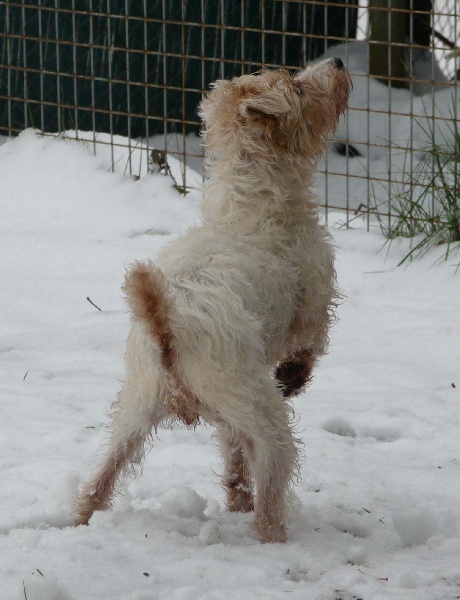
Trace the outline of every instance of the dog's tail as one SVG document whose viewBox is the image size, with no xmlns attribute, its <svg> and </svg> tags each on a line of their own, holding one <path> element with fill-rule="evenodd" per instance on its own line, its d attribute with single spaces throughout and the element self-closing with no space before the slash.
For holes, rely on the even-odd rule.
<svg viewBox="0 0 460 600">
<path fill-rule="evenodd" d="M 136 262 L 126 274 L 123 288 L 133 319 L 144 322 L 148 327 L 150 333 L 160 346 L 162 365 L 171 375 L 175 371 L 177 358 L 174 346 L 174 337 L 170 327 L 167 293 L 167 281 L 160 269 L 156 267 L 150 262 L 146 263 Z"/>
<path fill-rule="evenodd" d="M 126 274 L 123 288 L 131 312 L 134 319 L 143 322 L 148 328 L 150 334 L 157 343 L 161 352 L 161 363 L 175 389 L 174 397 L 171 407 L 176 417 L 187 426 L 196 426 L 199 421 L 200 403 L 198 399 L 188 386 L 184 382 L 180 372 L 178 355 L 175 346 L 175 340 L 170 324 L 170 302 L 168 291 L 168 282 L 162 271 L 150 262 L 146 263 L 136 262 Z"/>
</svg>

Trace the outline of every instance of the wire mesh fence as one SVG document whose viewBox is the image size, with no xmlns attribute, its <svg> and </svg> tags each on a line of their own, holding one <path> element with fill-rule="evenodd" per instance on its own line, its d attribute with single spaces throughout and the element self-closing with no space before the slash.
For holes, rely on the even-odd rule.
<svg viewBox="0 0 460 600">
<path fill-rule="evenodd" d="M 188 166 L 202 173 L 202 150 L 198 142 L 199 122 L 196 109 L 204 91 L 218 78 L 228 78 L 263 68 L 285 67 L 295 71 L 321 56 L 339 56 L 347 65 L 355 82 L 347 118 L 342 121 L 327 157 L 321 164 L 318 179 L 319 194 L 326 211 L 344 210 L 346 224 L 357 216 L 393 220 L 395 198 L 414 197 L 422 184 L 413 174 L 432 165 L 431 189 L 439 185 L 434 176 L 440 164 L 430 153 L 434 147 L 448 148 L 455 136 L 459 104 L 457 81 L 459 75 L 460 9 L 455 0 L 321 0 L 197 0 L 191 3 L 184 0 L 38 0 L 28 2 L 0 1 L 0 135 L 13 136 L 29 126 L 48 134 L 63 134 L 92 143 L 94 150 L 109 145 L 114 168 L 121 163 L 125 171 L 138 175 L 150 169 L 172 174 L 180 191 L 195 183 Z"/>
</svg>

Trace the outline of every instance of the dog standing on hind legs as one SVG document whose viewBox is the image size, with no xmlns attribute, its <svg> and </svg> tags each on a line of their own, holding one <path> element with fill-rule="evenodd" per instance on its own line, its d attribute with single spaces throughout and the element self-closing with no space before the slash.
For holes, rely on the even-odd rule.
<svg viewBox="0 0 460 600">
<path fill-rule="evenodd" d="M 166 247 L 153 264 L 136 263 L 126 275 L 124 287 L 133 320 L 127 343 L 125 380 L 116 402 L 105 460 L 77 497 L 76 524 L 87 524 L 93 512 L 109 507 L 119 476 L 128 474 L 132 465 L 142 460 L 145 441 L 160 423 L 177 420 L 194 427 L 201 419 L 217 427 L 224 462 L 224 483 L 229 511 L 255 511 L 254 527 L 263 543 L 286 541 L 286 501 L 299 456 L 293 432 L 292 409 L 284 400 L 304 388 L 319 357 L 325 352 L 336 296 L 333 248 L 327 231 L 318 221 L 318 202 L 311 190 L 317 164 L 347 104 L 352 82 L 340 59 L 329 59 L 305 69 L 293 77 L 285 70 L 268 71 L 217 82 L 201 104 L 209 176 L 201 208 L 203 222 Z"/>
</svg>

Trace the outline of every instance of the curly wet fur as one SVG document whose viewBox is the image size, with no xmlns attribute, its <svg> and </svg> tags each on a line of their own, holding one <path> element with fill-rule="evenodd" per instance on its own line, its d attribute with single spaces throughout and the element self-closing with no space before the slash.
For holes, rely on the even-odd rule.
<svg viewBox="0 0 460 600">
<path fill-rule="evenodd" d="M 304 388 L 319 357 L 325 352 L 336 294 L 333 250 L 328 232 L 318 221 L 318 202 L 311 190 L 317 160 L 322 156 L 329 135 L 346 106 L 351 83 L 347 72 L 331 59 L 302 71 L 293 78 L 285 70 L 269 71 L 216 83 L 201 105 L 209 176 L 202 205 L 202 223 L 166 247 L 154 264 L 136 263 L 126 276 L 124 287 L 133 319 L 126 350 L 126 378 L 116 404 L 105 461 L 78 497 L 76 523 L 87 523 L 94 511 L 108 506 L 119 476 L 141 457 L 145 439 L 162 422 L 176 418 L 193 427 L 202 419 L 217 427 L 224 460 L 224 486 L 229 510 L 255 511 L 254 526 L 262 542 L 286 540 L 286 499 L 298 462 L 298 445 L 293 434 L 293 409 L 284 399 Z"/>
</svg>

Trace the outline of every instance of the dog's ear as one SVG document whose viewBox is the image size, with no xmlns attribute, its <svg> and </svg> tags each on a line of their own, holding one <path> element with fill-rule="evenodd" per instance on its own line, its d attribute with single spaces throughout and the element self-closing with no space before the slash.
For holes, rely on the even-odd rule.
<svg viewBox="0 0 460 600">
<path fill-rule="evenodd" d="M 280 89 L 272 89 L 262 92 L 254 96 L 246 97 L 240 100 L 238 108 L 240 116 L 249 123 L 256 125 L 264 123 L 277 123 L 282 116 L 289 112 L 290 107 L 286 97 Z"/>
<path fill-rule="evenodd" d="M 283 129 L 283 122 L 292 111 L 289 101 L 290 76 L 278 72 L 265 72 L 259 76 L 244 75 L 232 80 L 220 80 L 213 85 L 210 93 L 202 99 L 199 109 L 199 113 L 203 121 L 203 137 L 209 154 L 221 155 L 227 152 L 236 153 L 235 144 L 245 147 L 249 151 L 260 153 L 277 145 L 287 143 L 281 133 Z"/>
<path fill-rule="evenodd" d="M 272 151 L 275 146 L 285 145 L 286 141 L 284 137 L 285 126 L 292 113 L 292 77 L 285 71 L 280 70 L 276 71 L 266 71 L 255 77 L 250 75 L 240 88 L 240 98 L 238 104 L 238 122 L 241 128 L 243 142 L 248 148 L 254 146 L 259 153 L 264 148 Z"/>
</svg>

